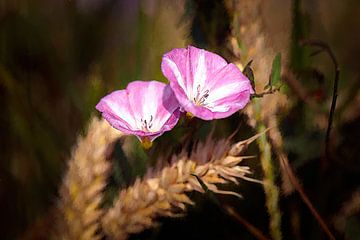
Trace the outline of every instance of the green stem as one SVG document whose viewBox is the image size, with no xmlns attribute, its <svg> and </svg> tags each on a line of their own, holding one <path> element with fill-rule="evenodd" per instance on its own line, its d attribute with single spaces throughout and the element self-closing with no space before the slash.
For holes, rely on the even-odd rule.
<svg viewBox="0 0 360 240">
<path fill-rule="evenodd" d="M 275 183 L 276 177 L 271 157 L 271 147 L 269 142 L 266 136 L 266 134 L 262 134 L 257 140 L 258 145 L 260 150 L 260 158 L 262 167 L 264 174 L 263 183 L 266 200 L 266 205 L 270 220 L 269 225 L 270 230 L 270 234 L 274 240 L 282 240 L 281 227 L 281 215 L 280 210 L 278 205 L 279 199 L 279 189 Z M 257 123 L 256 130 L 260 133 L 265 131 L 266 127 L 261 118 L 261 110 L 260 103 L 259 99 L 254 99 L 255 112 L 255 116 Z"/>
</svg>

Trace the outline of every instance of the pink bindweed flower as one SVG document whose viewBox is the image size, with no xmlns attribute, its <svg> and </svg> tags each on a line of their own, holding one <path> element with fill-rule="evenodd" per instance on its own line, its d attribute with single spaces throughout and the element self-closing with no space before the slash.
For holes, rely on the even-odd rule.
<svg viewBox="0 0 360 240">
<path fill-rule="evenodd" d="M 250 94 L 254 92 L 251 86 L 249 79 L 232 63 L 228 64 L 223 58 L 218 55 L 205 50 L 190 46 L 187 48 L 178 48 L 164 54 L 161 67 L 163 73 L 168 79 L 177 99 L 184 110 L 192 115 L 205 120 L 210 120 L 228 117 L 245 106 L 250 101 Z"/>
<path fill-rule="evenodd" d="M 150 147 L 153 140 L 165 132 L 170 130 L 175 126 L 178 121 L 180 116 L 179 105 L 170 86 L 160 82 L 154 81 L 134 81 L 129 84 L 125 90 L 121 90 L 115 91 L 104 97 L 100 101 L 96 106 L 96 109 L 101 112 L 103 117 L 115 128 L 125 133 L 136 135 L 142 142 L 145 148 Z"/>
</svg>

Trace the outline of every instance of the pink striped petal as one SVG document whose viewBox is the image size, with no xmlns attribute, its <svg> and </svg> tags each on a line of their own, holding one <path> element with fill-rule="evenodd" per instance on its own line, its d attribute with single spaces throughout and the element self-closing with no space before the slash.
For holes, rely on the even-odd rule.
<svg viewBox="0 0 360 240">
<path fill-rule="evenodd" d="M 154 81 L 135 81 L 130 83 L 125 90 L 116 91 L 102 98 L 95 108 L 100 111 L 105 119 L 115 128 L 126 133 L 135 135 L 140 139 L 146 137 L 151 141 L 165 132 L 171 130 L 176 124 L 180 116 L 179 105 L 170 86 L 160 82 Z"/>
<path fill-rule="evenodd" d="M 253 91 L 250 82 L 234 64 L 228 64 L 223 58 L 216 54 L 190 46 L 187 48 L 175 49 L 167 53 L 163 56 L 162 67 L 163 72 L 170 82 L 170 85 L 174 91 L 175 95 L 183 109 L 204 120 L 210 120 L 216 118 L 224 118 L 243 108 L 249 102 L 250 96 Z"/>
</svg>

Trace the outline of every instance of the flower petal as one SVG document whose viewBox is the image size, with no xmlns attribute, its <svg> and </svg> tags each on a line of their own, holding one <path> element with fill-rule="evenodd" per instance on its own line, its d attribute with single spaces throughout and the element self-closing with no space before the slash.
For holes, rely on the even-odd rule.
<svg viewBox="0 0 360 240">
<path fill-rule="evenodd" d="M 145 137 L 151 141 L 165 132 L 171 130 L 176 124 L 180 116 L 179 105 L 170 86 L 160 82 L 154 81 L 134 81 L 128 85 L 126 90 L 116 91 L 106 96 L 97 104 L 96 109 L 100 111 L 105 119 L 114 127 L 126 133 L 135 135 L 141 140 Z"/>
<path fill-rule="evenodd" d="M 156 132 L 161 130 L 163 126 L 177 108 L 179 108 L 179 104 L 175 97 L 171 87 L 163 83 L 156 81 L 134 81 L 128 85 L 127 89 L 129 98 L 129 102 L 137 122 L 139 130 L 141 127 L 141 120 L 145 120 L 149 121 L 152 120 L 151 132 Z"/>
<path fill-rule="evenodd" d="M 188 53 L 187 49 L 181 48 L 176 48 L 169 52 L 165 54 L 164 54 L 161 65 L 162 70 L 163 74 L 167 77 L 170 82 L 171 83 L 175 84 L 179 90 L 182 90 L 182 92 L 186 97 L 188 88 L 187 87 L 187 82 L 186 82 L 188 70 L 187 71 L 188 59 Z"/>
<path fill-rule="evenodd" d="M 212 81 L 208 85 L 210 93 L 207 99 L 207 103 L 214 103 L 224 98 L 230 97 L 232 95 L 236 95 L 241 92 L 247 90 L 252 93 L 253 91 L 250 81 L 246 77 L 234 64 L 229 64 L 223 68 L 212 76 Z M 249 100 L 243 99 L 247 101 Z"/>
<path fill-rule="evenodd" d="M 223 58 L 216 54 L 191 46 L 187 48 L 177 48 L 165 54 L 164 54 L 162 62 L 162 70 L 164 74 L 169 80 L 172 86 L 176 88 L 179 92 L 175 91 L 176 96 L 184 100 L 186 99 L 191 101 L 197 94 L 198 85 L 202 88 L 206 87 L 206 83 L 212 79 L 207 77 L 215 73 L 228 64 Z"/>
<path fill-rule="evenodd" d="M 108 120 L 110 124 L 116 128 L 122 128 L 119 130 L 130 129 L 135 130 L 137 126 L 131 109 L 130 107 L 126 90 L 119 90 L 113 92 L 106 96 L 101 99 L 100 102 L 96 105 L 96 109 L 102 113 L 104 117 Z"/>
<path fill-rule="evenodd" d="M 205 87 L 205 83 L 207 76 L 210 72 L 208 74 L 207 68 L 205 56 L 205 50 L 189 46 L 188 49 L 189 53 L 189 57 L 188 62 L 189 60 L 190 73 L 191 77 L 188 79 L 189 84 L 191 84 L 192 88 L 190 95 L 190 99 L 193 99 L 197 95 L 199 90 L 201 91 Z"/>
<path fill-rule="evenodd" d="M 196 91 L 199 84 L 203 89 L 208 89 L 208 85 L 213 81 L 212 76 L 217 72 L 227 65 L 227 62 L 223 58 L 216 54 L 208 51 L 191 46 L 188 47 L 189 55 L 189 65 L 191 74 L 189 75 L 190 79 L 185 80 L 191 83 L 193 91 Z"/>
<path fill-rule="evenodd" d="M 214 113 L 210 110 L 207 108 L 203 106 L 198 106 L 192 103 L 192 104 L 187 105 L 186 108 L 184 108 L 186 112 L 190 112 L 193 115 L 201 119 L 206 120 L 210 120 L 214 119 Z"/>
<path fill-rule="evenodd" d="M 228 64 L 223 58 L 216 54 L 194 47 L 190 46 L 187 48 L 179 49 L 175 49 L 167 53 L 163 56 L 162 67 L 163 74 L 170 80 L 170 85 L 174 91 L 175 95 L 183 109 L 204 120 L 210 120 L 216 118 L 221 118 L 229 116 L 245 106 L 250 99 L 250 95 L 253 91 L 250 82 L 234 64 Z"/>
<path fill-rule="evenodd" d="M 250 98 L 250 92 L 249 90 L 245 90 L 243 91 L 225 98 L 221 99 L 213 104 L 213 106 L 208 106 L 208 107 L 214 114 L 214 119 L 216 119 L 225 118 L 230 116 L 234 113 L 245 107 L 248 102 L 249 102 Z"/>
<path fill-rule="evenodd" d="M 156 116 L 157 122 L 153 123 L 159 125 L 157 127 L 163 130 L 167 131 L 171 129 L 175 126 L 177 122 L 180 117 L 180 106 L 178 102 L 170 85 L 166 85 L 163 89 L 163 92 L 161 101 L 161 105 L 159 105 Z"/>
<path fill-rule="evenodd" d="M 162 91 L 165 84 L 159 82 L 153 81 L 136 81 L 129 83 L 126 89 L 128 94 L 129 102 L 131 108 L 134 115 L 135 120 L 138 129 L 142 129 L 142 120 L 148 121 L 152 118 L 154 118 L 158 107 L 159 101 L 159 95 L 161 96 Z M 159 129 L 155 129 L 156 132 Z"/>
</svg>

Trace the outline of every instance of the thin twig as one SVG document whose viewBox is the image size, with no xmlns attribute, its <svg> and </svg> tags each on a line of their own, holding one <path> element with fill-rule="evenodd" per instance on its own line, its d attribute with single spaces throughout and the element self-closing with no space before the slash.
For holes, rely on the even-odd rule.
<svg viewBox="0 0 360 240">
<path fill-rule="evenodd" d="M 269 240 L 259 229 L 250 223 L 236 212 L 234 208 L 228 205 L 222 205 L 216 196 L 214 192 L 210 190 L 200 177 L 195 174 L 189 174 L 195 177 L 201 186 L 209 200 L 213 203 L 218 207 L 220 211 L 228 215 L 237 221 L 245 227 L 256 239 L 261 240 Z"/>
<path fill-rule="evenodd" d="M 301 198 L 306 205 L 310 210 L 313 215 L 318 222 L 325 233 L 328 237 L 329 239 L 334 240 L 336 240 L 334 236 L 331 232 L 329 228 L 321 216 L 314 207 L 303 189 L 298 179 L 290 166 L 290 165 L 286 158 L 280 153 L 277 155 L 279 156 L 280 164 L 281 168 L 288 174 L 289 179 L 296 190 L 299 194 Z M 277 151 L 276 147 L 274 151 Z"/>
<path fill-rule="evenodd" d="M 265 92 L 259 93 L 255 93 L 251 95 L 252 100 L 254 98 L 260 98 L 266 95 L 272 94 L 280 90 L 280 87 L 272 89 L 271 89 Z"/>
<path fill-rule="evenodd" d="M 260 230 L 245 219 L 238 214 L 233 207 L 232 207 L 228 205 L 222 205 L 215 195 L 206 185 L 196 174 L 190 174 L 195 177 L 201 186 L 201 187 L 205 192 L 205 194 L 211 202 L 215 204 L 219 209 L 222 212 L 228 215 L 237 221 L 245 227 L 256 239 L 261 240 L 269 240 Z"/>
<path fill-rule="evenodd" d="M 329 151 L 329 147 L 330 135 L 332 127 L 333 118 L 335 110 L 337 97 L 338 95 L 338 84 L 339 80 L 340 70 L 338 63 L 334 54 L 329 45 L 319 40 L 304 40 L 300 43 L 304 46 L 306 45 L 319 47 L 328 53 L 334 65 L 335 73 L 333 89 L 332 100 L 330 111 L 329 115 L 328 124 L 325 141 L 325 155 L 328 160 L 330 155 Z"/>
<path fill-rule="evenodd" d="M 261 240 L 269 240 L 269 238 L 264 235 L 260 230 L 245 219 L 242 217 L 235 211 L 233 207 L 226 205 L 223 208 L 224 211 L 230 216 L 244 226 L 256 239 Z"/>
</svg>

